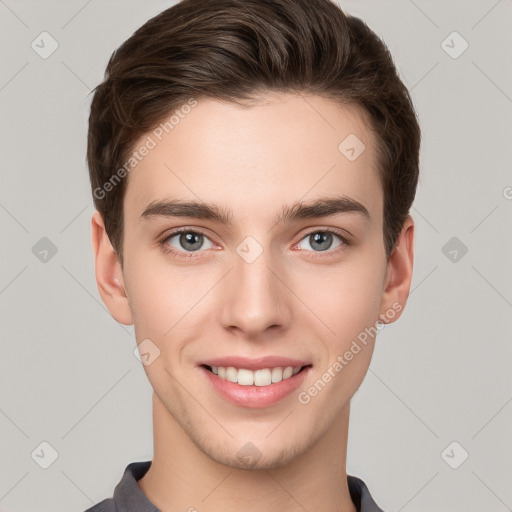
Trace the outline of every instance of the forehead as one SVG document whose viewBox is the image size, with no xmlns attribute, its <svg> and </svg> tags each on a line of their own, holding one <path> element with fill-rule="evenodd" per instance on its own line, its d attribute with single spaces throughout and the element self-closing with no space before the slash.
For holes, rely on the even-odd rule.
<svg viewBox="0 0 512 512">
<path fill-rule="evenodd" d="M 128 174 L 128 184 L 124 201 L 126 215 L 135 219 L 153 202 L 178 198 L 226 205 L 232 211 L 242 217 L 258 216 L 273 219 L 283 203 L 313 200 L 330 194 L 347 196 L 363 204 L 370 211 L 372 218 L 382 216 L 382 191 L 378 177 L 374 138 L 365 112 L 357 105 L 343 105 L 317 95 L 293 94 L 270 94 L 259 98 L 259 102 L 246 106 L 210 99 L 199 99 L 193 107 L 169 114 L 159 126 L 142 136 L 134 147 L 135 151 L 143 146 L 150 148 Z"/>
</svg>

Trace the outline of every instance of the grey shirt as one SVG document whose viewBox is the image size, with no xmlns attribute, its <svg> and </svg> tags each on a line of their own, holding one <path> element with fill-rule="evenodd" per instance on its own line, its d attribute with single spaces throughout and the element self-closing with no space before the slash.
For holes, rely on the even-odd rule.
<svg viewBox="0 0 512 512">
<path fill-rule="evenodd" d="M 122 478 L 115 488 L 112 498 L 108 498 L 88 509 L 84 512 L 161 512 L 145 495 L 136 482 L 143 477 L 150 467 L 152 461 L 145 461 L 143 462 L 132 462 L 126 467 Z M 364 481 L 354 476 L 348 475 L 347 477 L 349 490 L 351 498 L 358 512 L 384 512 L 374 501 Z"/>
</svg>

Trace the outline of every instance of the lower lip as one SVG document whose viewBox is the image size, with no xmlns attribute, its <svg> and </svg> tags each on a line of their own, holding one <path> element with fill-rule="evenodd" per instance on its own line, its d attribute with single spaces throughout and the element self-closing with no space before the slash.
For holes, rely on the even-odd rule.
<svg viewBox="0 0 512 512">
<path fill-rule="evenodd" d="M 289 395 L 299 387 L 303 382 L 311 367 L 309 366 L 291 377 L 282 381 L 265 386 L 258 386 L 254 385 L 246 386 L 231 382 L 221 378 L 204 367 L 200 366 L 199 369 L 204 373 L 215 390 L 228 401 L 236 405 L 251 408 L 261 408 L 270 406 L 277 403 Z"/>
</svg>

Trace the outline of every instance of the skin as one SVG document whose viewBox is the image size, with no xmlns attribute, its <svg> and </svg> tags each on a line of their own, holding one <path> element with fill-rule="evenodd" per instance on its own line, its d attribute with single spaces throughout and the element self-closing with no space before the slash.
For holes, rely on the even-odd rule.
<svg viewBox="0 0 512 512">
<path fill-rule="evenodd" d="M 383 194 L 376 170 L 375 140 L 362 110 L 355 105 L 341 105 L 315 95 L 273 93 L 262 96 L 259 105 L 245 106 L 204 99 L 130 172 L 124 203 L 123 269 L 107 236 L 101 216 L 97 211 L 91 220 L 98 289 L 113 318 L 124 324 L 134 324 L 137 344 L 148 338 L 160 349 L 160 356 L 144 369 L 153 388 L 154 457 L 152 467 L 137 484 L 160 510 L 244 511 L 282 511 L 315 510 L 356 512 L 347 487 L 346 458 L 350 402 L 368 370 L 376 338 L 370 336 L 367 345 L 305 406 L 298 401 L 299 392 L 309 389 L 367 327 L 398 320 L 406 304 L 412 279 L 414 223 L 408 216 L 390 260 L 386 260 L 383 237 Z M 312 362 L 312 370 L 298 390 L 271 407 L 253 409 L 228 403 L 206 383 L 197 365 L 203 359 L 231 355 L 255 357 L 270 355 L 290 356 Z M 274 219 L 284 205 L 335 195 L 347 196 L 365 205 L 372 219 L 351 212 L 328 217 L 297 220 L 273 226 Z M 143 220 L 139 216 L 152 201 L 178 199 L 214 202 L 232 210 L 232 227 L 210 220 L 160 216 Z M 207 236 L 197 252 L 180 245 L 180 235 L 166 242 L 182 254 L 195 254 L 193 259 L 166 253 L 158 241 L 179 226 L 201 231 Z M 309 235 L 330 229 L 345 230 L 353 243 L 344 247 L 334 233 L 331 247 L 321 252 Z M 350 133 L 365 143 L 365 152 L 351 162 L 337 148 Z M 253 263 L 246 262 L 235 249 L 250 234 L 264 250 Z M 261 453 L 254 466 L 236 456 L 237 452 L 250 441 Z M 399 304 L 402 310 L 386 321 L 393 304 Z"/>
</svg>

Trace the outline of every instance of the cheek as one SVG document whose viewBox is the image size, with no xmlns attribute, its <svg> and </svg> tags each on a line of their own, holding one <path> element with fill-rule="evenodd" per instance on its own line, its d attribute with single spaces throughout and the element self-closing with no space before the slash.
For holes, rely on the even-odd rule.
<svg viewBox="0 0 512 512">
<path fill-rule="evenodd" d="M 138 340 L 142 338 L 162 338 L 177 321 L 179 317 L 185 314 L 183 310 L 188 303 L 187 297 L 188 289 L 181 281 L 177 279 L 175 274 L 157 266 L 144 263 L 132 258 L 130 266 L 127 270 L 127 287 L 129 291 L 129 299 Z"/>
<path fill-rule="evenodd" d="M 361 274 L 356 278 L 355 276 L 348 278 L 341 292 L 337 294 L 337 300 L 340 305 L 337 316 L 338 322 L 337 327 L 352 338 L 356 337 L 361 331 L 370 326 L 375 324 L 378 318 L 382 290 L 378 287 L 379 280 L 369 272 Z"/>
<path fill-rule="evenodd" d="M 146 263 L 148 259 L 132 257 L 127 273 L 129 280 L 130 304 L 133 316 L 136 335 L 138 341 L 147 338 L 151 339 L 164 350 L 166 346 L 170 346 L 167 342 L 173 340 L 179 340 L 184 343 L 187 334 L 194 325 L 200 324 L 200 317 L 209 303 L 208 292 L 214 287 L 218 277 L 212 269 L 189 266 L 172 265 L 161 258 L 156 260 L 151 264 Z M 174 342 L 174 349 L 179 349 Z"/>
<path fill-rule="evenodd" d="M 304 302 L 310 309 L 312 319 L 320 320 L 326 330 L 326 340 L 330 340 L 329 344 L 337 345 L 341 349 L 367 327 L 375 325 L 379 314 L 382 291 L 383 270 L 382 265 L 374 258 L 366 258 L 362 257 L 347 262 L 326 272 L 316 273 L 313 277 L 310 272 L 304 272 L 296 282 L 297 295 L 303 298 Z"/>
<path fill-rule="evenodd" d="M 335 415 L 338 408 L 346 404 L 358 389 L 367 373 L 373 352 L 382 290 L 380 284 L 383 277 L 377 261 L 372 268 L 368 260 L 364 260 L 356 265 L 350 265 L 350 272 L 347 268 L 323 280 L 323 288 L 316 288 L 316 292 L 309 295 L 315 299 L 311 308 L 329 329 L 322 328 L 322 340 L 326 356 L 321 360 L 318 368 L 319 376 L 313 387 L 306 390 L 305 401 L 317 395 L 323 395 L 315 399 L 319 407 L 327 403 L 332 409 L 331 414 Z M 329 391 L 320 393 L 324 388 Z"/>
</svg>

